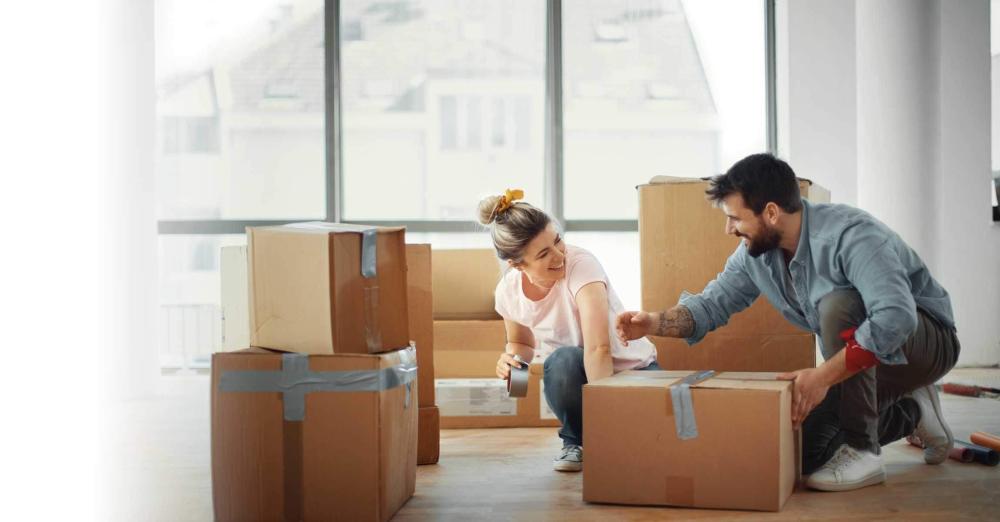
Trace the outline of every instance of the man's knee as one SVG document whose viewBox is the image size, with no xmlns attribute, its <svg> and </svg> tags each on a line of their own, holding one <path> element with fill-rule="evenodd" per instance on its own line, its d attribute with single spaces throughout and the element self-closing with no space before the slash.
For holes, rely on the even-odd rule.
<svg viewBox="0 0 1000 522">
<path fill-rule="evenodd" d="M 866 313 L 863 301 L 860 294 L 855 289 L 847 289 L 843 290 L 834 290 L 819 300 L 818 307 L 820 326 L 820 335 L 822 339 L 824 357 L 829 358 L 843 347 L 843 343 L 840 339 L 841 332 L 850 328 L 859 326 L 866 319 Z"/>
</svg>

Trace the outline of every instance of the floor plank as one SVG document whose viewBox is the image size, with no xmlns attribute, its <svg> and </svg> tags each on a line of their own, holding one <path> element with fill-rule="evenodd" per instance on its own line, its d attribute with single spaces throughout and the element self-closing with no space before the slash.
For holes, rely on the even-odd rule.
<svg viewBox="0 0 1000 522">
<path fill-rule="evenodd" d="M 553 472 L 550 461 L 561 445 L 553 428 L 520 429 L 443 430 L 440 465 L 418 467 L 417 492 L 397 515 L 396 520 L 623 520 L 702 519 L 777 520 L 870 520 L 905 518 L 908 522 L 923 520 L 1000 520 L 1000 468 L 949 461 L 940 466 L 925 466 L 920 451 L 901 442 L 885 448 L 885 460 L 889 477 L 886 484 L 846 493 L 795 492 L 781 513 L 762 513 L 585 504 L 581 499 L 582 475 Z M 207 375 L 165 377 L 161 392 L 156 397 L 128 402 L 110 413 L 111 425 L 105 440 L 106 460 L 113 492 L 111 520 L 211 521 L 212 515 L 209 455 L 209 411 Z M 942 408 L 957 437 L 966 440 L 972 431 L 983 430 L 1000 434 L 1000 400 L 942 395 Z M 981 384 L 1000 381 L 1000 370 L 958 370 L 953 371 L 946 380 Z"/>
</svg>

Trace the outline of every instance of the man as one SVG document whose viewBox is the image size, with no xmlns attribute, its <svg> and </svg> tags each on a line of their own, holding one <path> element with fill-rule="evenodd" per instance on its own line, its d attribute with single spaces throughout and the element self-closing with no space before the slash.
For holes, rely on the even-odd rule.
<svg viewBox="0 0 1000 522">
<path fill-rule="evenodd" d="M 652 335 L 683 338 L 694 345 L 709 332 L 726 324 L 730 316 L 750 306 L 761 293 L 791 322 L 818 335 L 825 362 L 818 367 L 799 370 L 781 376 L 794 381 L 792 421 L 803 430 L 803 472 L 810 475 L 806 485 L 818 490 L 843 491 L 880 483 L 886 480 L 879 447 L 910 434 L 924 446 L 925 462 L 936 465 L 946 459 L 954 437 L 943 419 L 934 383 L 954 366 L 960 350 L 948 294 L 931 276 L 924 264 L 896 233 L 870 215 L 847 205 L 813 204 L 801 199 L 795 174 L 787 163 L 769 154 L 755 154 L 736 163 L 725 174 L 713 178 L 707 195 L 727 215 L 726 232 L 743 239 L 722 271 L 699 295 L 683 293 L 677 306 L 659 313 L 626 312 L 617 316 L 617 334 L 625 341 Z"/>
</svg>

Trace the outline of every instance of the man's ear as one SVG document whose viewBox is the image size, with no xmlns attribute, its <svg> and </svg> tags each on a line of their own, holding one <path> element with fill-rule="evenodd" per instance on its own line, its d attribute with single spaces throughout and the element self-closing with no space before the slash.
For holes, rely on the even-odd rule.
<svg viewBox="0 0 1000 522">
<path fill-rule="evenodd" d="M 763 212 L 765 221 L 772 225 L 772 226 L 776 225 L 781 212 L 780 208 L 775 202 L 770 202 L 766 204 Z"/>
</svg>

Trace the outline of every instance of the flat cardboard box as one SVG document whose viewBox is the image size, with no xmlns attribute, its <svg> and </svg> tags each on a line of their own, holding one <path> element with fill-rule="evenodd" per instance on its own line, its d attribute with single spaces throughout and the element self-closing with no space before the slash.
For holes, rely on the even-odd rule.
<svg viewBox="0 0 1000 522">
<path fill-rule="evenodd" d="M 775 374 L 725 373 L 690 387 L 697 437 L 681 440 L 678 435 L 669 386 L 692 372 L 629 371 L 586 385 L 584 389 L 584 431 L 587 464 L 583 472 L 583 499 L 588 502 L 748 510 L 779 511 L 793 491 L 798 471 L 796 440 L 790 417 L 792 393 L 791 381 L 775 381 Z"/>
<path fill-rule="evenodd" d="M 420 392 L 420 408 L 435 405 L 434 386 L 434 358 L 433 307 L 431 285 L 431 246 L 427 244 L 406 244 L 408 313 L 409 331 L 416 347 Z"/>
<path fill-rule="evenodd" d="M 434 324 L 434 362 L 436 378 L 466 378 L 495 377 L 495 369 L 497 361 L 506 348 L 506 333 L 503 320 L 444 321 L 436 320 Z"/>
<path fill-rule="evenodd" d="M 223 330 L 222 346 L 224 351 L 230 351 L 242 349 L 250 345 L 249 326 L 249 307 L 247 261 L 247 247 L 244 245 L 222 246 L 220 256 L 221 302 Z"/>
<path fill-rule="evenodd" d="M 490 378 L 437 378 L 436 384 L 441 427 L 445 429 L 468 428 L 559 427 L 561 424 L 549 408 L 544 398 L 542 375 L 544 367 L 540 364 L 531 364 L 529 371 L 529 384 L 527 396 L 523 398 L 512 398 L 507 396 L 506 383 L 494 375 Z"/>
<path fill-rule="evenodd" d="M 725 234 L 725 215 L 704 198 L 709 182 L 699 179 L 657 177 L 649 184 L 639 186 L 639 221 L 643 310 L 655 312 L 676 306 L 683 290 L 697 294 L 723 269 L 726 261 L 738 246 L 739 238 Z M 683 339 L 651 337 L 658 350 L 658 362 L 664 369 L 683 369 L 692 368 L 747 371 L 786 371 L 815 366 L 816 356 L 814 336 L 795 327 L 762 297 L 747 309 L 731 317 L 727 325 L 708 334 L 704 340 L 690 348 Z M 814 202 L 829 202 L 829 192 L 807 180 L 800 180 L 800 189 L 804 197 Z"/>
<path fill-rule="evenodd" d="M 216 521 L 266 520 L 388 520 L 413 495 L 416 476 L 418 413 L 415 385 L 400 385 L 381 391 L 317 391 L 305 393 L 302 421 L 286 420 L 292 410 L 285 409 L 283 394 L 277 391 L 222 391 L 220 381 L 251 371 L 281 374 L 284 354 L 252 347 L 243 351 L 213 354 L 211 388 L 212 468 L 214 512 Z M 375 355 L 328 355 L 308 356 L 309 372 L 378 372 L 415 358 L 411 349 Z"/>
<path fill-rule="evenodd" d="M 501 276 L 501 263 L 492 249 L 461 249 L 445 250 L 435 249 L 432 253 L 433 277 L 433 296 L 434 318 L 438 320 L 482 320 L 501 319 L 494 306 L 494 293 Z"/>
<path fill-rule="evenodd" d="M 373 278 L 362 275 L 362 230 L 373 227 L 318 222 L 271 227 L 247 227 L 250 310 L 250 345 L 306 354 L 359 353 L 377 353 L 396 350 L 409 345 L 410 337 L 408 328 L 405 229 L 376 227 L 376 273 Z"/>
<path fill-rule="evenodd" d="M 419 407 L 417 464 L 422 465 L 435 464 L 439 461 L 440 453 L 440 416 L 439 409 L 435 406 Z"/>
</svg>

